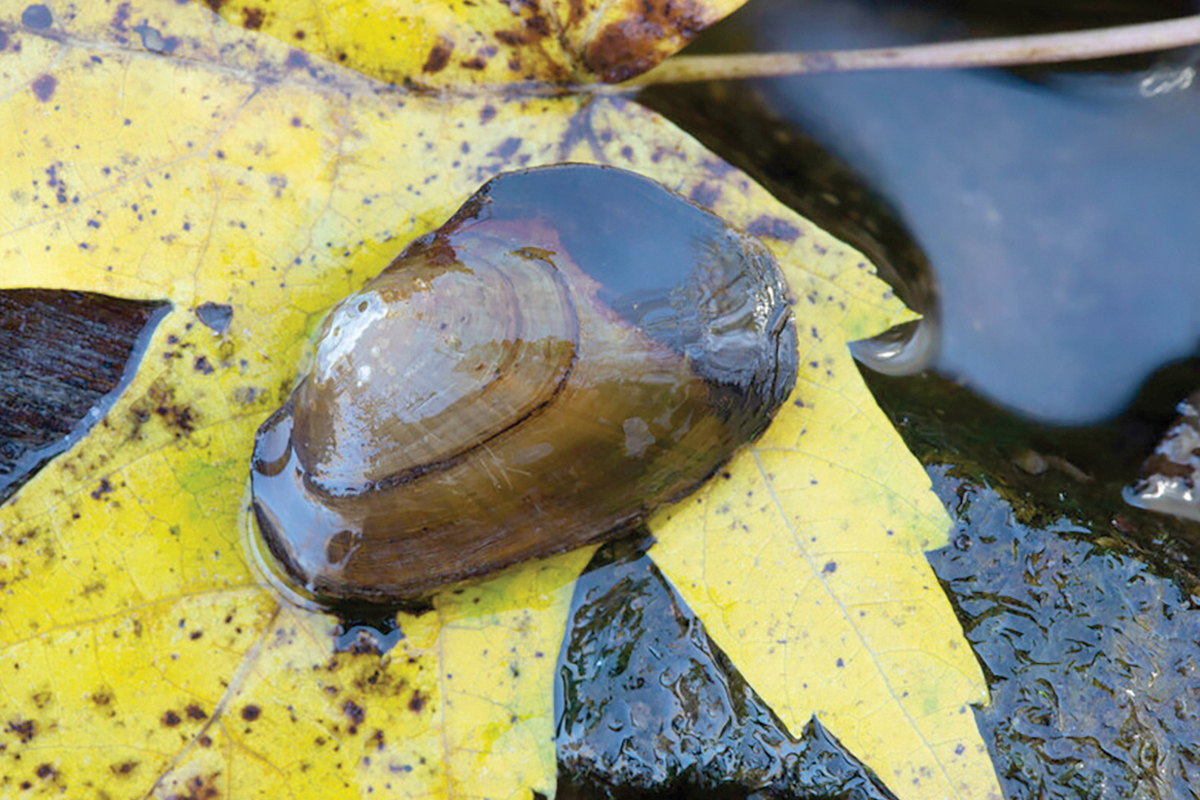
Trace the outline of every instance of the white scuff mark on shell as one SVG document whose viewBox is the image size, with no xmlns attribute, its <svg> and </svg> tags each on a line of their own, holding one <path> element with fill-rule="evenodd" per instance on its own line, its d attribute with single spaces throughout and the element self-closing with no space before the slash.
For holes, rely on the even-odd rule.
<svg viewBox="0 0 1200 800">
<path fill-rule="evenodd" d="M 648 424 L 641 417 L 633 417 L 625 420 L 623 427 L 625 435 L 625 443 L 626 455 L 633 458 L 642 458 L 645 454 L 647 449 L 656 442 L 656 438 L 650 433 Z"/>
</svg>

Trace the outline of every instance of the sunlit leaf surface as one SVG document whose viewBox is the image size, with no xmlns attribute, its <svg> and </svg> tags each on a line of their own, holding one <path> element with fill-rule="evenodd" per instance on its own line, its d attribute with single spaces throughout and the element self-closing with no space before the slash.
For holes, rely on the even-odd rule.
<svg viewBox="0 0 1200 800">
<path fill-rule="evenodd" d="M 529 82 L 579 82 L 623 80 L 651 68 L 692 39 L 701 30 L 743 4 L 746 0 L 704 0 L 695 3 L 672 0 L 544 0 L 540 2 L 423 2 L 419 0 L 346 0 L 339 2 L 279 2 L 275 0 L 203 0 L 231 24 L 266 33 L 316 56 L 394 83 L 418 87 L 461 88 Z"/>
<path fill-rule="evenodd" d="M 969 704 L 987 702 L 977 662 L 922 551 L 944 546 L 948 521 L 922 470 L 916 468 L 901 439 L 877 410 L 842 343 L 829 334 L 827 314 L 811 314 L 803 301 L 796 308 L 808 337 L 801 347 L 808 370 L 767 434 L 730 464 L 728 480 L 715 480 L 703 494 L 660 514 L 653 526 L 661 542 L 650 554 L 705 623 L 706 629 L 791 730 L 799 730 L 814 714 L 902 798 L 999 796 L 986 747 L 979 739 Z M 830 297 L 814 287 L 814 305 L 828 309 Z"/>
<path fill-rule="evenodd" d="M 641 3 L 469 4 L 273 3 L 259 18 L 253 5 L 140 2 L 29 5 L 6 0 L 0 4 L 0 139 L 7 147 L 0 183 L 0 288 L 42 286 L 170 302 L 131 385 L 84 439 L 41 471 L 0 510 L 0 794 L 126 797 L 523 797 L 554 792 L 552 679 L 573 580 L 591 553 L 581 551 L 523 566 L 434 600 L 433 612 L 399 617 L 405 638 L 389 653 L 334 652 L 334 618 L 282 599 L 254 563 L 247 511 L 247 469 L 255 429 L 285 397 L 311 331 L 326 308 L 370 277 L 411 238 L 438 225 L 483 182 L 501 170 L 567 161 L 613 164 L 646 174 L 762 237 L 784 263 L 797 304 L 804 364 L 795 405 L 708 490 L 654 520 L 657 559 L 736 664 L 794 732 L 814 713 L 902 797 L 992 797 L 996 784 L 966 704 L 985 700 L 982 678 L 920 550 L 942 544 L 947 526 L 921 471 L 878 412 L 851 364 L 843 343 L 886 328 L 908 313 L 851 253 L 654 114 L 624 100 L 511 94 L 479 84 L 603 77 L 649 65 L 695 32 L 637 16 Z M 616 23 L 654 41 L 638 58 L 600 65 L 593 44 Z M 498 32 L 524 28 L 540 13 L 554 35 L 512 44 Z M 229 307 L 233 318 L 224 333 L 206 326 L 197 312 L 206 303 Z M 695 26 L 721 15 L 730 3 L 695 4 Z M 494 47 L 483 69 L 463 63 Z M 420 87 L 475 88 L 441 96 Z"/>
</svg>

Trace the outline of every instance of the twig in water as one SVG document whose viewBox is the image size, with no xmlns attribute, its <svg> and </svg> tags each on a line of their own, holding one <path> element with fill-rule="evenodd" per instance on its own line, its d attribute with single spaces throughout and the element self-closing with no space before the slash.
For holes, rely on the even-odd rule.
<svg viewBox="0 0 1200 800">
<path fill-rule="evenodd" d="M 1165 21 L 1061 33 L 972 40 L 889 48 L 785 53 L 675 56 L 640 77 L 608 89 L 622 92 L 652 84 L 771 77 L 816 73 L 873 70 L 987 67 L 1074 61 L 1153 51 L 1200 44 L 1200 14 Z"/>
</svg>

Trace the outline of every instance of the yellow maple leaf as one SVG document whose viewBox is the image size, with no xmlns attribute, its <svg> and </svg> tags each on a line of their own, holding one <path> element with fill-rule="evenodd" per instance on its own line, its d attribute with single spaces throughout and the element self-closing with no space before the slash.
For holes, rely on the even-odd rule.
<svg viewBox="0 0 1200 800">
<path fill-rule="evenodd" d="M 699 31 L 744 4 L 745 0 L 710 0 L 682 3 L 665 0 L 556 0 L 486 4 L 439 2 L 368 0 L 315 3 L 270 3 L 263 0 L 203 0 L 230 23 L 273 35 L 297 48 L 386 81 L 414 86 L 459 88 L 522 83 L 565 83 L 597 80 L 618 81 L 646 71 L 690 41 Z"/>
<path fill-rule="evenodd" d="M 730 465 L 731 476 L 651 521 L 660 543 L 652 553 L 729 656 L 795 733 L 814 713 L 903 798 L 999 796 L 967 704 L 985 700 L 983 679 L 920 551 L 943 543 L 947 526 L 923 473 L 888 426 L 853 370 L 844 343 L 885 329 L 908 315 L 855 255 L 659 117 L 620 97 L 505 92 L 512 82 L 586 80 L 646 69 L 737 2 L 695 3 L 690 22 L 642 16 L 643 3 L 445 4 L 418 1 L 251 4 L 180 5 L 169 0 L 34 5 L 0 0 L 0 140 L 11 144 L 0 182 L 0 288 L 40 286 L 171 302 L 132 381 L 101 423 L 0 507 L 0 789 L 132 797 L 220 793 L 238 797 L 519 796 L 555 790 L 551 680 L 572 586 L 590 549 L 528 564 L 434 600 L 433 613 L 400 616 L 405 638 L 386 656 L 334 652 L 331 616 L 280 598 L 254 564 L 245 479 L 255 429 L 284 396 L 312 329 L 326 308 L 371 277 L 406 241 L 437 226 L 483 182 L 504 169 L 569 161 L 610 164 L 640 171 L 762 237 L 784 265 L 798 308 L 805 368 L 794 398 L 761 441 Z M 223 334 L 199 323 L 205 303 L 228 305 L 234 314 Z"/>
</svg>

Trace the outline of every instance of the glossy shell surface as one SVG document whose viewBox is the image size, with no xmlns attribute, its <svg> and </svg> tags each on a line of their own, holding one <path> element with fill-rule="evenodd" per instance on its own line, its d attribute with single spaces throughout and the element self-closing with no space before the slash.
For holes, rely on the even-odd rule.
<svg viewBox="0 0 1200 800">
<path fill-rule="evenodd" d="M 502 175 L 488 182 L 442 227 L 410 244 L 379 276 L 331 310 L 321 326 L 312 356 L 285 405 L 261 426 L 256 442 L 251 481 L 259 531 L 278 564 L 304 589 L 330 602 L 387 602 L 420 597 L 445 584 L 620 534 L 658 506 L 690 493 L 765 427 L 796 381 L 796 339 L 784 281 L 764 245 L 652 181 L 622 170 L 584 165 L 563 165 Z"/>
</svg>

